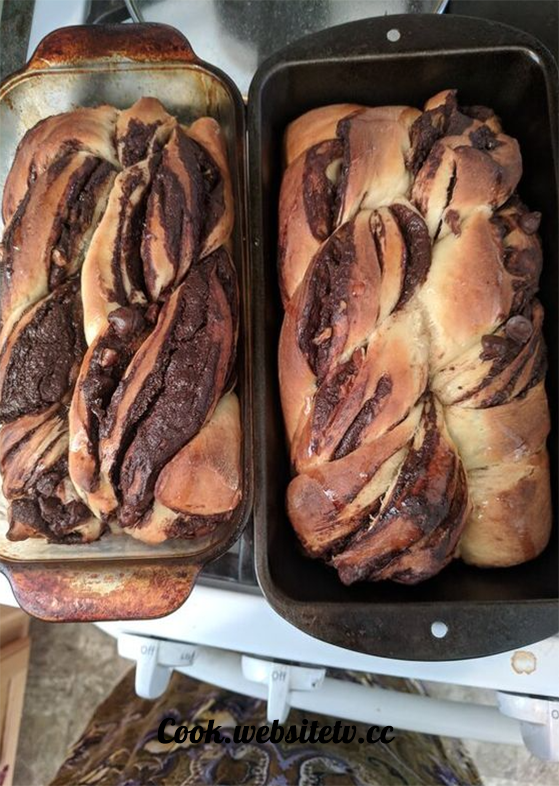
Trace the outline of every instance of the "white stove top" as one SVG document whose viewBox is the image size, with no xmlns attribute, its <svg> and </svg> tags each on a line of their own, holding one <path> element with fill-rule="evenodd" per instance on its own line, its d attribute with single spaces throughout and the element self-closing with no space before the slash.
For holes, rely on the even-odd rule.
<svg viewBox="0 0 559 786">
<path fill-rule="evenodd" d="M 391 659 L 367 655 L 328 644 L 303 633 L 277 615 L 261 595 L 212 588 L 197 585 L 189 598 L 178 610 L 167 616 L 153 620 L 123 621 L 100 623 L 99 627 L 115 635 L 126 632 L 230 650 L 253 655 L 337 668 L 509 691 L 527 694 L 559 697 L 559 636 L 518 650 L 482 658 L 458 661 L 428 662 Z M 7 580 L 0 575 L 0 604 L 17 605 Z"/>
<path fill-rule="evenodd" d="M 494 743 L 526 744 L 536 756 L 559 761 L 559 636 L 518 650 L 478 659 L 444 662 L 419 662 L 374 657 L 332 646 L 306 635 L 276 615 L 262 596 L 201 586 L 196 586 L 186 603 L 170 615 L 161 619 L 97 623 L 101 629 L 118 640 L 120 655 L 136 661 L 136 690 L 141 697 L 156 698 L 165 690 L 173 669 L 231 690 L 268 700 L 268 719 L 284 721 L 290 706 L 366 723 L 377 723 L 420 732 L 483 740 Z M 494 689 L 499 708 L 443 700 L 348 684 L 326 676 L 326 667 Z M 0 575 L 0 604 L 17 605 L 6 578 Z"/>
</svg>

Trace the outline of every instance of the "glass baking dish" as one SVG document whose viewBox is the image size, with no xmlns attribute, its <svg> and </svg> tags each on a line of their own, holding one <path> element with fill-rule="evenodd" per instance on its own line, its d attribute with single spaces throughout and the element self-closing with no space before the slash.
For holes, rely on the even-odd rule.
<svg viewBox="0 0 559 786">
<path fill-rule="evenodd" d="M 221 125 L 227 142 L 236 208 L 233 253 L 238 275 L 241 304 L 241 320 L 238 348 L 237 373 L 243 432 L 242 470 L 243 498 L 233 520 L 205 538 L 173 541 L 151 547 L 128 537 L 106 534 L 97 542 L 81 545 L 60 545 L 33 538 L 22 542 L 7 541 L 6 501 L 0 498 L 0 568 L 10 581 L 19 603 L 29 612 L 46 619 L 71 620 L 146 618 L 169 613 L 186 599 L 202 566 L 226 551 L 242 531 L 251 508 L 252 492 L 250 369 L 250 293 L 246 232 L 244 139 L 245 135 L 244 106 L 239 92 L 228 76 L 197 58 L 186 39 L 175 29 L 166 25 L 146 24 L 139 25 L 83 26 L 57 29 L 42 41 L 25 67 L 0 84 L 0 190 L 4 185 L 17 145 L 25 131 L 43 118 L 81 106 L 107 103 L 124 109 L 143 96 L 157 97 L 169 112 L 186 124 L 203 115 L 213 116 Z"/>
</svg>

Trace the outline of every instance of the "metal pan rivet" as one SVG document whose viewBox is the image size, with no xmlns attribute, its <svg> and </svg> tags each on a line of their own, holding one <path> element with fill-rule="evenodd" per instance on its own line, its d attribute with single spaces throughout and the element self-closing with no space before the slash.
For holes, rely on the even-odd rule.
<svg viewBox="0 0 559 786">
<path fill-rule="evenodd" d="M 440 621 L 435 621 L 431 626 L 431 632 L 434 637 L 439 638 L 443 638 L 447 635 L 448 631 L 448 626 L 444 622 Z"/>
<path fill-rule="evenodd" d="M 397 29 L 392 29 L 387 32 L 387 39 L 391 42 L 396 42 L 401 39 L 401 34 L 399 30 Z"/>
</svg>

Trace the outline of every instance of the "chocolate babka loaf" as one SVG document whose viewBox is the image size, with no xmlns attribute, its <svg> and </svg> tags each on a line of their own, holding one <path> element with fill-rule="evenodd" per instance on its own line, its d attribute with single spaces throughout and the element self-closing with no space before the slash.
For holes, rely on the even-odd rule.
<svg viewBox="0 0 559 786">
<path fill-rule="evenodd" d="M 1 246 L 0 459 L 4 494 L 9 502 L 9 539 L 41 538 L 68 543 L 92 541 L 107 530 L 120 531 L 149 542 L 205 536 L 232 517 L 241 499 L 241 427 L 234 372 L 239 313 L 236 273 L 228 251 L 234 220 L 231 180 L 223 137 L 217 121 L 205 116 L 184 127 L 155 98 L 142 98 L 123 112 L 111 107 L 83 108 L 43 120 L 26 133 L 19 146 L 4 189 L 3 214 L 6 225 Z"/>
<path fill-rule="evenodd" d="M 551 524 L 550 487 L 546 440 L 550 426 L 544 383 L 546 356 L 542 332 L 543 309 L 536 297 L 542 259 L 538 230 L 541 214 L 528 211 L 515 192 L 523 169 L 518 143 L 503 132 L 498 118 L 488 107 L 459 107 L 455 91 L 444 91 L 427 102 L 423 112 L 407 107 L 369 108 L 343 104 L 314 110 L 292 122 L 285 135 L 285 171 L 279 200 L 279 277 L 285 312 L 279 347 L 279 375 L 283 410 L 294 475 L 287 492 L 287 512 L 305 551 L 335 567 L 343 583 L 386 579 L 412 584 L 431 577 L 457 556 L 477 566 L 510 566 L 536 557 L 548 543 Z"/>
</svg>

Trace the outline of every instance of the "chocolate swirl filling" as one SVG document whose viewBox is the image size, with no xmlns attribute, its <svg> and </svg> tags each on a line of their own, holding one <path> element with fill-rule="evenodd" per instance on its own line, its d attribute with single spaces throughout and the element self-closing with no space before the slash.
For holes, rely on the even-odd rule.
<svg viewBox="0 0 559 786">
<path fill-rule="evenodd" d="M 343 145 L 340 140 L 336 139 L 323 142 L 310 148 L 306 154 L 303 187 L 304 203 L 307 220 L 313 236 L 320 241 L 326 240 L 334 229 L 334 222 L 336 202 L 336 176 L 334 171 L 336 162 L 343 157 Z"/>
<path fill-rule="evenodd" d="M 9 342 L 3 350 L 10 354 L 4 375 L 0 399 L 0 422 L 8 422 L 25 415 L 38 412 L 63 399 L 73 386 L 85 351 L 85 339 L 83 333 L 83 320 L 79 279 L 73 278 L 56 289 L 54 293 L 34 307 L 30 319 L 29 314 L 23 317 L 26 323 L 19 333 L 17 326 L 13 344 Z"/>
<path fill-rule="evenodd" d="M 191 268 L 183 284 L 166 307 L 174 310 L 169 330 L 156 332 L 150 337 L 156 347 L 156 356 L 150 364 L 150 371 L 131 407 L 125 414 L 125 426 L 112 469 L 112 481 L 122 502 L 120 520 L 123 525 L 132 525 L 139 520 L 151 502 L 156 479 L 160 470 L 200 429 L 215 407 L 230 372 L 235 331 L 232 314 L 238 312 L 237 306 L 229 303 L 228 298 L 236 295 L 228 291 L 230 276 L 225 270 L 230 264 L 226 252 L 220 250 Z M 116 419 L 120 402 L 134 378 L 133 365 L 126 378 L 122 381 L 113 397 L 101 429 L 102 436 L 109 439 Z M 138 359 L 139 369 L 143 360 Z"/>
<path fill-rule="evenodd" d="M 99 201 L 99 196 L 114 173 L 114 169 L 110 163 L 94 157 L 88 157 L 78 171 L 74 174 L 68 189 L 64 212 L 59 214 L 55 230 L 57 238 L 53 245 L 51 255 L 51 266 L 49 276 L 49 288 L 52 290 L 62 282 L 66 276 L 68 269 L 79 254 L 84 235 L 91 226 Z M 49 176 L 53 176 L 53 171 L 59 166 L 64 167 L 69 158 L 62 158 L 49 171 Z"/>
<path fill-rule="evenodd" d="M 137 307 L 122 307 L 109 314 L 109 327 L 98 339 L 93 349 L 85 376 L 80 379 L 81 392 L 84 397 L 88 411 L 91 415 L 88 425 L 89 450 L 95 460 L 96 470 L 96 481 L 92 483 L 90 491 L 95 490 L 98 480 L 99 460 L 98 451 L 99 433 L 112 397 L 134 355 L 148 335 L 150 326 L 144 316 L 143 310 Z"/>
<path fill-rule="evenodd" d="M 430 394 L 425 401 L 421 425 L 399 471 L 396 482 L 375 519 L 374 526 L 362 529 L 347 542 L 333 560 L 342 581 L 347 584 L 364 579 L 370 580 L 388 578 L 405 583 L 416 583 L 435 573 L 451 558 L 455 543 L 464 526 L 467 497 L 464 471 L 456 452 L 443 436 L 442 417 L 433 398 Z M 405 566 L 405 559 L 422 555 L 413 565 Z"/>
<path fill-rule="evenodd" d="M 156 121 L 152 123 L 146 123 L 136 118 L 131 118 L 127 127 L 126 133 L 119 142 L 119 156 L 123 167 L 127 168 L 132 166 L 147 157 L 150 152 L 155 152 L 152 148 L 152 144 L 156 131 L 161 125 L 161 121 Z"/>
<path fill-rule="evenodd" d="M 352 452 L 360 445 L 362 434 L 378 415 L 386 399 L 392 392 L 393 386 L 392 379 L 387 375 L 382 375 L 379 380 L 373 396 L 366 401 L 351 425 L 347 430 L 335 451 L 334 455 L 334 459 L 340 459 Z"/>
<path fill-rule="evenodd" d="M 411 150 L 407 164 L 415 177 L 433 150 L 438 140 L 445 136 L 462 136 L 472 125 L 473 121 L 484 123 L 496 116 L 492 109 L 481 106 L 459 106 L 456 97 L 456 91 L 448 91 L 444 103 L 430 110 L 424 111 L 413 124 L 410 132 Z M 487 126 L 483 126 L 470 132 L 470 139 L 472 146 L 478 149 L 491 150 L 496 148 L 499 144 L 493 131 Z"/>
<path fill-rule="evenodd" d="M 7 536 L 9 540 L 19 540 L 18 531 L 22 527 L 37 535 L 43 535 L 50 542 L 70 544 L 82 542 L 83 538 L 81 534 L 75 531 L 77 527 L 91 518 L 91 513 L 84 503 L 77 499 L 65 504 L 57 496 L 44 496 L 40 494 L 35 497 L 28 497 L 15 500 L 11 503 L 9 517 L 10 531 Z M 63 478 L 65 474 L 65 469 L 62 461 L 57 476 Z"/>
<path fill-rule="evenodd" d="M 335 324 L 343 315 L 347 305 L 351 267 L 355 258 L 355 247 L 353 237 L 353 224 L 348 224 L 341 227 L 322 248 L 315 260 L 305 296 L 305 302 L 298 328 L 300 349 L 305 355 L 313 372 L 320 381 L 329 369 L 339 343 L 333 340 Z"/>
<path fill-rule="evenodd" d="M 148 200 L 141 247 L 146 287 L 152 299 L 165 299 L 170 286 L 179 284 L 190 263 L 199 257 L 204 243 L 224 213 L 225 208 L 223 179 L 218 166 L 210 154 L 196 141 L 177 128 L 164 150 L 156 171 Z M 159 268 L 158 257 L 161 234 L 166 257 L 174 272 L 174 280 L 165 280 L 161 293 L 158 284 Z"/>
<path fill-rule="evenodd" d="M 425 282 L 431 265 L 431 243 L 427 227 L 423 218 L 419 214 L 402 204 L 394 204 L 389 209 L 396 219 L 404 240 L 406 251 L 404 262 L 405 267 L 404 280 L 400 297 L 396 309 L 402 308 L 410 299 L 419 286 Z"/>
</svg>

